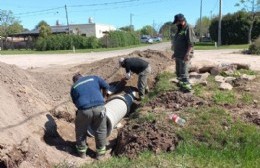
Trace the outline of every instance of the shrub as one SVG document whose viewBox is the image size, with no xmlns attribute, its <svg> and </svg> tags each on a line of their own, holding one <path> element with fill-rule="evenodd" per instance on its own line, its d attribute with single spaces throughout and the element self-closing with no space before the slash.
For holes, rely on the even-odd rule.
<svg viewBox="0 0 260 168">
<path fill-rule="evenodd" d="M 249 46 L 249 50 L 251 54 L 253 54 L 260 55 L 260 36 Z"/>
<path fill-rule="evenodd" d="M 111 31 L 113 32 L 108 32 L 110 33 L 99 40 L 101 46 L 104 47 L 108 48 L 123 47 L 133 45 L 139 44 L 140 42 L 139 37 L 136 32 L 132 32 L 118 31 Z"/>
<path fill-rule="evenodd" d="M 35 49 L 40 51 L 51 50 L 71 50 L 73 45 L 76 49 L 83 49 L 90 48 L 92 49 L 97 48 L 99 47 L 99 43 L 97 38 L 95 37 L 85 37 L 77 35 L 69 35 L 63 34 L 59 34 L 57 35 L 51 35 L 45 38 L 39 37 L 36 42 Z"/>
</svg>

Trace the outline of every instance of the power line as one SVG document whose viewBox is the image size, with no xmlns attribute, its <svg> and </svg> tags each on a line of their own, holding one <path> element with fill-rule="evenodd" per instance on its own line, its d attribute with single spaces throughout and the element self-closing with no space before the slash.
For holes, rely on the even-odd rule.
<svg viewBox="0 0 260 168">
<path fill-rule="evenodd" d="M 102 3 L 92 4 L 78 5 L 71 5 L 67 7 L 82 7 L 91 6 L 95 6 L 110 5 L 119 4 L 132 2 L 141 1 L 139 0 L 126 0 L 124 1 L 119 1 L 107 3 Z"/>
<path fill-rule="evenodd" d="M 64 8 L 65 7 L 55 7 L 57 8 L 53 8 L 42 10 L 37 11 L 27 12 L 15 14 L 16 15 L 24 15 L 29 14 L 38 13 L 50 11 Z"/>
<path fill-rule="evenodd" d="M 119 4 L 132 2 L 141 1 L 139 0 L 127 0 L 123 1 L 119 1 L 108 3 L 100 3 L 94 4 L 78 5 L 71 5 L 66 7 L 71 7 L 71 8 L 75 7 L 79 7 L 94 6 L 110 5 Z M 14 14 L 17 15 L 25 15 L 29 14 L 38 13 L 50 11 L 59 9 L 63 9 L 65 7 L 61 6 L 63 7 L 59 7 L 51 8 L 43 10 L 35 11 L 31 11 L 20 13 Z"/>
<path fill-rule="evenodd" d="M 117 9 L 128 8 L 140 6 L 148 4 L 161 3 L 163 0 L 154 0 L 154 1 L 145 2 L 133 5 L 134 4 L 130 5 L 123 5 L 115 7 L 98 8 L 93 9 L 89 9 L 87 10 L 88 12 L 91 11 L 96 11 L 109 10 L 113 10 Z M 78 13 L 85 12 L 85 10 L 79 10 L 75 11 L 70 11 L 70 13 Z M 148 14 L 152 12 L 150 12 L 145 13 Z M 164 1 L 168 1 L 166 0 L 164 0 Z M 135 16 L 137 16 L 136 13 Z"/>
</svg>

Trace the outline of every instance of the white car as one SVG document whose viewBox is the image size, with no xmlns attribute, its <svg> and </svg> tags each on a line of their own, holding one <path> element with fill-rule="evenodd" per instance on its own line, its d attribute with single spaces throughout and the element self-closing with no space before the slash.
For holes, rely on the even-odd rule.
<svg viewBox="0 0 260 168">
<path fill-rule="evenodd" d="M 153 39 L 149 37 L 145 36 L 141 37 L 141 42 L 144 43 L 151 43 L 149 44 L 153 43 Z"/>
<path fill-rule="evenodd" d="M 154 37 L 153 40 L 155 42 L 162 42 L 162 38 L 160 37 Z"/>
</svg>

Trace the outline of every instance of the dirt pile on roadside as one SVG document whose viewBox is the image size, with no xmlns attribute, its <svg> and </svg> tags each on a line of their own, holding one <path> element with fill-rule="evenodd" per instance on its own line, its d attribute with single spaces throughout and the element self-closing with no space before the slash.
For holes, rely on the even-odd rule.
<svg viewBox="0 0 260 168">
<path fill-rule="evenodd" d="M 179 91 L 171 91 L 159 95 L 154 99 L 148 103 L 147 102 L 146 106 L 150 106 L 153 109 L 157 107 L 163 107 L 167 109 L 171 109 L 174 111 L 179 110 L 185 107 L 195 107 L 195 108 L 199 106 L 206 105 L 209 103 L 205 101 L 188 93 L 185 94 Z"/>
<path fill-rule="evenodd" d="M 123 78 L 125 73 L 124 69 L 119 67 L 119 61 L 118 63 L 119 57 L 122 57 L 126 58 L 131 57 L 139 57 L 149 62 L 151 66 L 152 70 L 151 76 L 148 79 L 148 83 L 150 87 L 154 85 L 155 79 L 158 73 L 162 72 L 167 67 L 173 64 L 175 64 L 174 63 L 171 58 L 171 53 L 169 52 L 164 52 L 153 50 L 146 50 L 144 51 L 136 51 L 128 55 L 124 55 L 117 57 L 104 59 L 100 61 L 92 63 L 93 64 L 83 64 L 69 69 L 70 72 L 79 72 L 83 74 L 91 75 L 96 74 L 107 80 L 108 82 L 112 82 L 119 81 Z M 138 78 L 137 75 L 133 75 L 133 79 L 132 77 L 127 83 L 132 86 L 136 86 Z"/>
<path fill-rule="evenodd" d="M 118 135 L 117 144 L 114 150 L 114 154 L 120 156 L 125 156 L 129 158 L 133 158 L 137 156 L 138 154 L 139 153 L 147 150 L 152 151 L 155 153 L 173 151 L 176 147 L 179 141 L 177 136 L 172 130 L 170 126 L 160 122 L 154 120 L 153 122 L 143 122 L 139 124 L 131 125 L 133 124 L 128 124 L 123 127 L 120 131 Z"/>
</svg>

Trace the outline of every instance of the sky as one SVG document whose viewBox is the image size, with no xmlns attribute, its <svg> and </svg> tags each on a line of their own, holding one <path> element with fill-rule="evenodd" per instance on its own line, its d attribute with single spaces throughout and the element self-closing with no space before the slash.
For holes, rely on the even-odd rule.
<svg viewBox="0 0 260 168">
<path fill-rule="evenodd" d="M 58 22 L 63 25 L 67 24 L 65 4 L 67 7 L 68 20 L 69 24 L 87 24 L 90 16 L 95 23 L 100 24 L 107 24 L 112 25 L 117 28 L 128 26 L 132 23 L 134 26 L 135 30 L 140 29 L 144 26 L 149 25 L 153 26 L 157 30 L 166 22 L 173 21 L 174 15 L 180 13 L 184 14 L 187 20 L 191 25 L 195 25 L 196 21 L 200 18 L 200 10 L 201 0 L 43 0 L 0 0 L 0 10 L 8 10 L 12 11 L 15 17 L 20 21 L 24 28 L 31 30 L 42 20 L 46 21 L 50 26 L 54 26 L 58 20 Z M 219 12 L 219 0 L 202 0 L 202 16 L 212 17 L 213 16 L 217 16 Z M 222 14 L 233 13 L 240 9 L 234 5 L 240 0 L 222 0 Z"/>
</svg>

